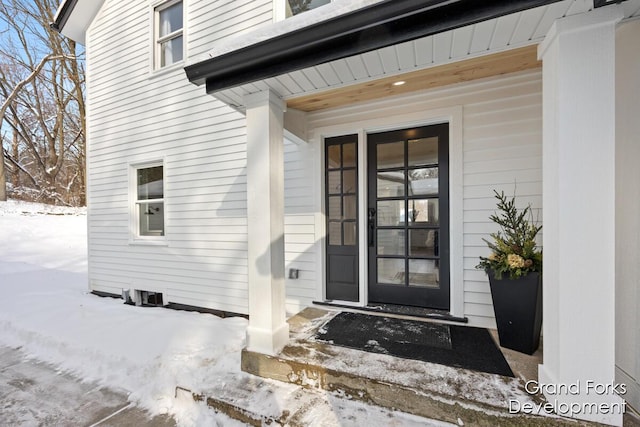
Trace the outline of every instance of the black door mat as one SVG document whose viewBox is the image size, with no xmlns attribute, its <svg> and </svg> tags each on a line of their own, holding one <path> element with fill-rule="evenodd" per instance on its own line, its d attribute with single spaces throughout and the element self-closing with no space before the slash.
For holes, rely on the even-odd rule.
<svg viewBox="0 0 640 427">
<path fill-rule="evenodd" d="M 480 328 L 440 324 L 346 312 L 341 312 L 319 329 L 315 336 L 315 340 L 341 346 L 376 353 L 440 364 L 448 366 L 513 377 L 514 376 L 502 353 L 497 347 L 488 330 Z"/>
</svg>

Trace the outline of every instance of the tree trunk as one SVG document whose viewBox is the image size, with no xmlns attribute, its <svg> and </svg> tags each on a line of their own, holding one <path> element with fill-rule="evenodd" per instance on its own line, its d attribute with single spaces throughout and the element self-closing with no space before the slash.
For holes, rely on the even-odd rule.
<svg viewBox="0 0 640 427">
<path fill-rule="evenodd" d="M 6 186 L 5 167 L 4 163 L 5 161 L 4 154 L 4 150 L 2 149 L 0 153 L 1 154 L 0 159 L 0 201 L 7 201 Z"/>
<path fill-rule="evenodd" d="M 19 140 L 17 132 L 13 132 L 12 151 L 11 155 L 15 159 L 19 159 L 20 154 L 19 151 L 19 143 L 18 145 Z M 11 175 L 11 183 L 15 189 L 20 186 L 20 172 L 18 168 L 12 168 Z"/>
</svg>

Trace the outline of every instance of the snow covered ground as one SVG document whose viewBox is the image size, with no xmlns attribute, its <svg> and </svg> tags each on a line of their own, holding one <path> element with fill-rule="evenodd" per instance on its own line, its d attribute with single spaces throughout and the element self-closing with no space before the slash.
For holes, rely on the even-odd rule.
<svg viewBox="0 0 640 427">
<path fill-rule="evenodd" d="M 179 425 L 190 426 L 224 425 L 231 426 L 239 424 L 188 398 L 175 398 L 176 386 L 188 387 L 194 391 L 205 390 L 212 384 L 224 381 L 230 387 L 247 381 L 249 376 L 240 371 L 240 352 L 244 344 L 247 321 L 242 318 L 221 319 L 211 315 L 176 311 L 160 308 L 143 308 L 125 305 L 120 299 L 102 298 L 89 294 L 87 288 L 86 235 L 86 215 L 83 209 L 60 208 L 22 202 L 9 201 L 0 203 L 0 344 L 18 347 L 34 358 L 51 363 L 86 380 L 131 392 L 129 400 L 155 414 L 164 413 L 172 415 Z M 334 411 L 319 410 L 308 424 L 315 425 L 423 426 L 442 426 L 446 424 L 340 399 L 340 404 L 324 405 Z M 270 382 L 273 397 L 285 410 L 294 386 Z M 263 400 L 257 395 L 251 409 L 257 412 L 273 410 Z M 325 397 L 335 402 L 336 396 Z"/>
</svg>

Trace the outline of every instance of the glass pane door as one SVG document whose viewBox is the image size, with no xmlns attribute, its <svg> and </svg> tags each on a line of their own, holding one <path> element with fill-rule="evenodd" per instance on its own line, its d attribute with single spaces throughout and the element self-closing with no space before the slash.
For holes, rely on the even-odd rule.
<svg viewBox="0 0 640 427">
<path fill-rule="evenodd" d="M 358 205 L 357 134 L 325 139 L 325 210 L 327 230 L 326 244 L 327 264 L 326 296 L 328 300 L 353 301 L 359 301 L 358 266 Z"/>
<path fill-rule="evenodd" d="M 449 309 L 448 253 L 448 125 L 447 124 L 368 135 L 368 176 L 369 180 L 368 199 L 369 225 L 369 301 L 376 302 L 409 305 L 443 309 Z"/>
</svg>

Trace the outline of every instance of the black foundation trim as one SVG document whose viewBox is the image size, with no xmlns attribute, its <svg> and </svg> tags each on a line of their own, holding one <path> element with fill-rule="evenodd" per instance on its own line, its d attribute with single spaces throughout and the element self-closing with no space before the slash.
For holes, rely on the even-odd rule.
<svg viewBox="0 0 640 427">
<path fill-rule="evenodd" d="M 188 311 L 214 315 L 218 317 L 224 318 L 231 317 L 242 317 L 248 319 L 248 315 L 232 312 L 217 310 L 194 306 L 182 304 L 174 303 L 169 303 L 161 307 L 165 308 L 183 311 Z M 122 299 L 122 296 L 118 294 L 114 294 L 100 291 L 91 291 L 90 293 L 97 296 L 101 297 L 105 297 L 117 299 Z M 159 306 L 147 304 L 146 307 L 159 307 Z"/>
</svg>

